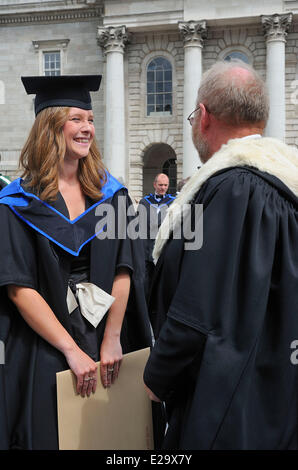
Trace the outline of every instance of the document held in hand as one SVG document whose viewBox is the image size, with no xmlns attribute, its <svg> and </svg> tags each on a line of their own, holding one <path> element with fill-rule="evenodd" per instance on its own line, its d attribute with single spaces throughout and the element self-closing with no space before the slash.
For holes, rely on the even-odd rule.
<svg viewBox="0 0 298 470">
<path fill-rule="evenodd" d="M 99 374 L 99 362 L 98 366 L 98 380 L 96 392 L 88 397 L 83 398 L 76 393 L 76 378 L 70 369 L 56 374 L 57 384 L 58 427 L 59 437 L 59 449 L 64 450 L 153 450 L 153 431 L 151 403 L 144 389 L 143 372 L 151 349 L 147 348 L 124 355 L 120 369 L 118 378 L 112 386 L 106 389 L 102 386 Z"/>
</svg>

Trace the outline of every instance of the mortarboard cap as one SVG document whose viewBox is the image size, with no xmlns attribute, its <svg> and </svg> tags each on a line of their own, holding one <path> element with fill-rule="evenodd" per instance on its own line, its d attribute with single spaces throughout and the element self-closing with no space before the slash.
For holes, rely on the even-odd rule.
<svg viewBox="0 0 298 470">
<path fill-rule="evenodd" d="M 97 91 L 99 88 L 102 75 L 62 75 L 60 76 L 39 76 L 21 77 L 24 86 L 27 94 L 35 94 L 35 116 L 42 110 L 48 107 L 64 106 L 69 107 L 75 107 L 88 110 L 92 109 L 91 99 L 89 91 Z"/>
</svg>

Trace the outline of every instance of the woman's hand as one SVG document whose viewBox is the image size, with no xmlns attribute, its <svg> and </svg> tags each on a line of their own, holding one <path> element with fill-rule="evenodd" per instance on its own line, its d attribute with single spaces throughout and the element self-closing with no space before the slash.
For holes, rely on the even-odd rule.
<svg viewBox="0 0 298 470">
<path fill-rule="evenodd" d="M 114 383 L 118 376 L 121 363 L 123 355 L 120 341 L 120 337 L 118 335 L 114 336 L 105 336 L 102 342 L 100 352 L 100 370 L 101 380 L 104 387 L 110 387 Z"/>
<path fill-rule="evenodd" d="M 70 335 L 58 320 L 49 306 L 40 294 L 34 289 L 13 285 L 9 285 L 7 288 L 9 298 L 13 302 L 28 325 L 40 336 L 54 347 L 64 354 L 69 366 L 76 376 L 77 380 L 77 392 L 83 396 L 90 396 L 91 392 L 95 392 L 97 383 L 97 365 L 90 357 L 81 350 Z"/>
<path fill-rule="evenodd" d="M 73 372 L 76 376 L 77 382 L 76 389 L 77 393 L 84 397 L 87 395 L 89 397 L 91 393 L 95 393 L 97 384 L 97 364 L 85 353 L 78 347 L 74 347 L 65 353 L 65 356 L 69 366 Z"/>
</svg>

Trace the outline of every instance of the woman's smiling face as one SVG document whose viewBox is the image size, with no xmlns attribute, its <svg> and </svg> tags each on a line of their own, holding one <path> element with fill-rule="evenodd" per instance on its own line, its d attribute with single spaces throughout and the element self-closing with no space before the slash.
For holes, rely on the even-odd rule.
<svg viewBox="0 0 298 470">
<path fill-rule="evenodd" d="M 74 108 L 70 108 L 68 119 L 64 125 L 63 130 L 66 146 L 65 159 L 79 159 L 87 156 L 95 134 L 93 113 L 92 110 L 84 110 L 80 108 Z"/>
</svg>

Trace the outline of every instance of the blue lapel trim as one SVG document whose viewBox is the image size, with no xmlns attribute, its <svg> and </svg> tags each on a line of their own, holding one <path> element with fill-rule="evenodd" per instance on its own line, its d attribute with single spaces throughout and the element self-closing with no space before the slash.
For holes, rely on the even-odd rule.
<svg viewBox="0 0 298 470">
<path fill-rule="evenodd" d="M 39 197 L 32 193 L 26 192 L 21 185 L 22 180 L 20 177 L 8 185 L 0 191 L 0 204 L 4 204 L 10 206 L 23 207 L 27 207 L 30 201 L 29 200 L 33 198 L 37 200 L 42 204 L 54 212 L 59 216 L 63 218 L 66 222 L 72 225 L 82 218 L 82 217 L 100 204 L 104 202 L 111 197 L 120 189 L 125 187 L 111 175 L 107 172 L 107 183 L 103 186 L 102 191 L 104 195 L 102 199 L 94 204 L 74 220 L 70 220 L 63 214 L 53 207 L 48 203 L 40 199 Z"/>
<path fill-rule="evenodd" d="M 154 195 L 152 194 L 150 194 L 144 197 L 144 199 L 151 205 L 157 209 L 169 204 L 173 199 L 174 201 L 175 197 L 170 195 L 169 194 L 164 197 L 167 198 L 166 202 L 162 204 L 157 204 L 161 201 L 157 201 Z M 149 197 L 152 197 L 156 202 L 156 204 L 150 201 Z"/>
<path fill-rule="evenodd" d="M 17 217 L 33 229 L 72 255 L 78 256 L 81 248 L 93 239 L 105 229 L 103 227 L 100 231 L 92 233 L 92 236 L 88 236 L 89 230 L 84 231 L 86 237 L 89 237 L 83 241 L 78 248 L 74 246 L 72 248 L 65 243 L 69 242 L 68 245 L 76 244 L 72 241 L 77 238 L 75 235 L 82 232 L 83 227 L 87 224 L 80 225 L 80 220 L 92 211 L 100 204 L 112 198 L 115 193 L 125 187 L 111 175 L 107 173 L 107 181 L 102 190 L 104 196 L 101 200 L 97 202 L 90 207 L 83 213 L 75 219 L 71 220 L 52 206 L 44 201 L 34 194 L 25 191 L 21 185 L 22 179 L 19 178 L 8 185 L 0 192 L 0 204 L 8 205 Z M 34 217 L 30 220 L 30 207 L 28 207 L 33 200 L 37 200 L 41 204 L 55 214 L 61 219 L 67 223 L 63 231 L 67 233 L 64 237 L 62 234 L 60 241 L 53 236 L 55 232 L 55 226 L 52 234 L 48 233 L 32 221 L 39 220 L 34 216 L 34 212 L 31 213 Z M 90 214 L 90 223 L 89 228 L 92 232 L 93 227 L 98 220 L 93 214 Z M 45 212 L 42 217 L 45 221 L 48 218 Z M 17 208 L 18 208 L 25 209 L 22 215 Z M 81 240 L 85 237 L 80 236 Z M 79 231 L 77 233 L 77 226 Z M 66 239 L 66 242 L 62 239 Z"/>
</svg>

